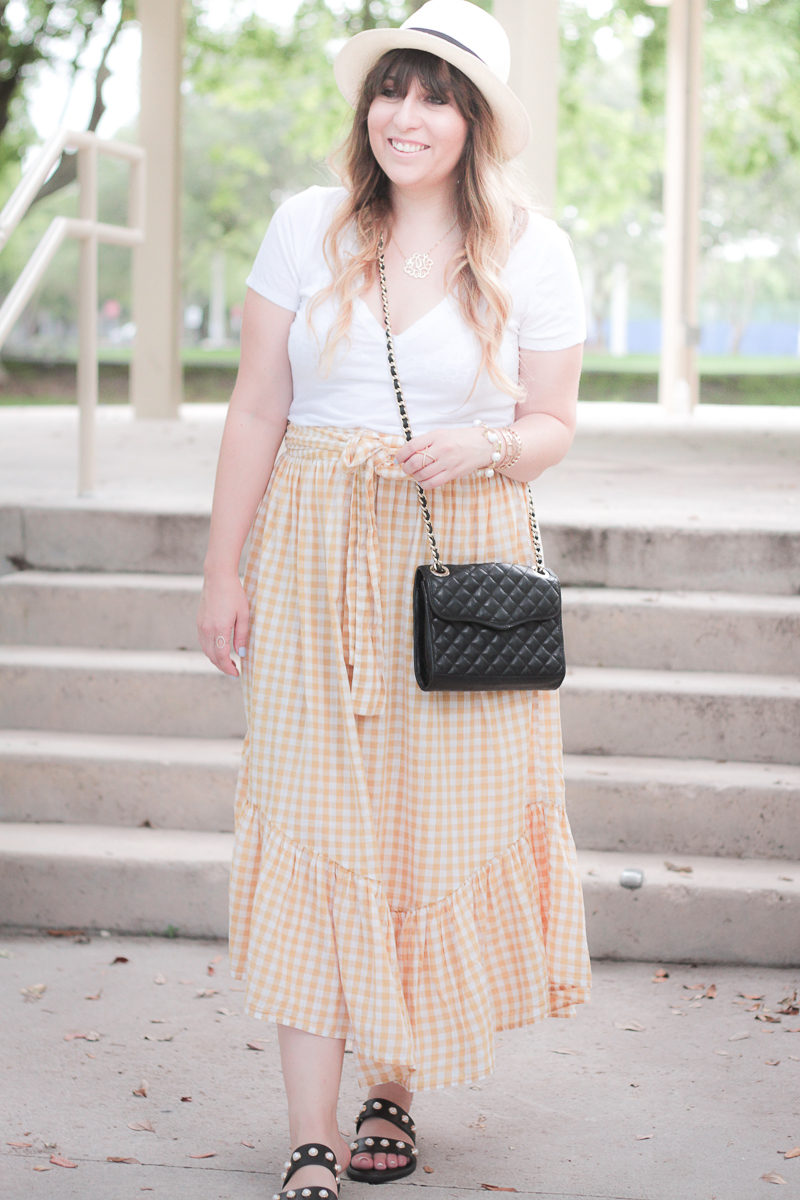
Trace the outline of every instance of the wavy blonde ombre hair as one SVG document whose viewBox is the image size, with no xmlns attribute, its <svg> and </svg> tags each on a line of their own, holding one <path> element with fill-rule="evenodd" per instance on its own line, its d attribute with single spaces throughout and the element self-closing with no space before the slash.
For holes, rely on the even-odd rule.
<svg viewBox="0 0 800 1200">
<path fill-rule="evenodd" d="M 322 246 L 333 281 L 313 297 L 308 310 L 310 321 L 317 305 L 332 297 L 339 313 L 327 336 L 322 355 L 322 369 L 329 369 L 338 346 L 349 334 L 355 299 L 376 279 L 379 238 L 391 234 L 393 216 L 389 180 L 376 161 L 369 142 L 367 116 L 373 100 L 388 79 L 403 97 L 414 79 L 429 95 L 454 104 L 468 124 L 467 138 L 458 171 L 459 183 L 454 195 L 457 219 L 465 241 L 447 265 L 447 290 L 456 297 L 465 321 L 479 339 L 482 354 L 478 375 L 485 369 L 497 387 L 517 398 L 523 392 L 498 364 L 503 333 L 512 308 L 511 297 L 500 276 L 513 244 L 527 223 L 527 203 L 502 160 L 495 118 L 481 91 L 462 73 L 442 59 L 422 51 L 402 49 L 384 54 L 365 78 L 349 136 L 332 161 L 349 194 L 335 214 Z M 343 256 L 341 240 L 355 228 L 356 252 Z"/>
</svg>

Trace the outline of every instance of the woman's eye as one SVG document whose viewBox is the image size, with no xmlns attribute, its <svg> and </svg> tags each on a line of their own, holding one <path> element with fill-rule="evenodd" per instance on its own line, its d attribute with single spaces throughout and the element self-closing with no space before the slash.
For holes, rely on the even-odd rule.
<svg viewBox="0 0 800 1200">
<path fill-rule="evenodd" d="M 426 98 L 428 102 L 437 105 L 441 105 L 443 106 L 449 103 L 448 99 L 435 95 L 431 94 Z"/>
<path fill-rule="evenodd" d="M 393 86 L 384 84 L 380 90 L 380 95 L 386 98 L 395 98 L 397 94 L 396 90 Z"/>
</svg>

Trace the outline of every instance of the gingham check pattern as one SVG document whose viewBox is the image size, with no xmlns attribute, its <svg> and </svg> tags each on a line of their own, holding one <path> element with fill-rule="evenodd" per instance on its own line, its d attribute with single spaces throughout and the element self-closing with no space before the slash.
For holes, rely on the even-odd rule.
<svg viewBox="0 0 800 1200">
<path fill-rule="evenodd" d="M 236 806 L 236 835 L 230 897 L 230 938 L 234 974 L 245 981 L 248 1012 L 321 1035 L 351 1038 L 363 1085 L 396 1079 L 412 1090 L 446 1086 L 486 1076 L 493 1068 L 493 1031 L 570 1013 L 588 997 L 590 978 L 580 886 L 564 801 L 558 693 L 549 692 L 422 693 L 413 680 L 410 595 L 415 567 L 429 558 L 415 490 L 393 460 L 400 439 L 367 432 L 290 426 L 253 530 L 245 584 L 251 604 L 252 628 L 243 678 L 248 721 Z M 431 492 L 432 521 L 445 560 L 532 560 L 524 488 L 508 479 L 474 476 Z"/>
</svg>

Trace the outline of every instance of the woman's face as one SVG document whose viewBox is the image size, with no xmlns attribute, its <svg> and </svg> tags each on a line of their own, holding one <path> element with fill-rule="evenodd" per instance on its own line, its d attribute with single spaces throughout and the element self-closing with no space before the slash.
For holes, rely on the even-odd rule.
<svg viewBox="0 0 800 1200">
<path fill-rule="evenodd" d="M 389 76 L 381 86 L 368 111 L 367 124 L 371 148 L 379 165 L 395 186 L 402 189 L 424 191 L 452 184 L 465 145 L 468 129 L 467 122 L 453 102 L 425 90 L 417 79 L 410 80 L 407 92 L 402 96 Z"/>
</svg>

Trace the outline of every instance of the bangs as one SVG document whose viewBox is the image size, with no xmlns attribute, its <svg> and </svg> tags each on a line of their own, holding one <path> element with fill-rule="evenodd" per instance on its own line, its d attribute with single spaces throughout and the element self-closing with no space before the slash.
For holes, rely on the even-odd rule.
<svg viewBox="0 0 800 1200">
<path fill-rule="evenodd" d="M 402 49 L 384 54 L 370 73 L 365 90 L 369 91 L 370 102 L 387 80 L 391 80 L 396 91 L 404 98 L 413 81 L 417 81 L 422 89 L 442 102 L 455 102 L 463 115 L 467 115 L 464 108 L 469 82 L 463 74 L 444 60 L 435 55 L 420 50 Z"/>
</svg>

